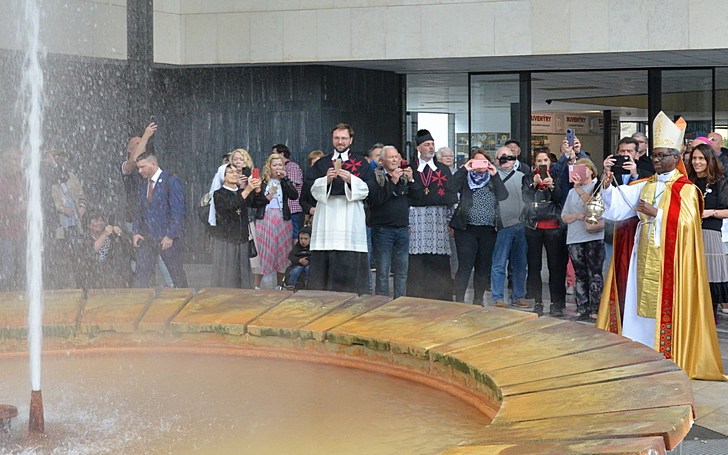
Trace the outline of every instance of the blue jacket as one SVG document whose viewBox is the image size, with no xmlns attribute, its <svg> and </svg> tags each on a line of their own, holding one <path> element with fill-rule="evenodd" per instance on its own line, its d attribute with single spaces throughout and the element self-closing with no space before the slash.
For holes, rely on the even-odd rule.
<svg viewBox="0 0 728 455">
<path fill-rule="evenodd" d="M 183 184 L 177 176 L 162 171 L 154 187 L 152 201 L 147 201 L 147 182 L 140 184 L 138 193 L 139 203 L 136 209 L 133 224 L 133 233 L 142 235 L 145 239 L 159 241 L 165 236 L 175 240 L 183 236 L 183 226 L 185 214 L 185 196 Z"/>
</svg>

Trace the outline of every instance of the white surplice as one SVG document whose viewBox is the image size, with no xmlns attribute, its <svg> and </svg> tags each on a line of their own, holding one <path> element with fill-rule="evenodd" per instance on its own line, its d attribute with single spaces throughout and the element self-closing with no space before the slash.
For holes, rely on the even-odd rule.
<svg viewBox="0 0 728 455">
<path fill-rule="evenodd" d="M 336 250 L 341 251 L 368 252 L 365 214 L 363 201 L 368 195 L 368 188 L 366 182 L 351 174 L 351 185 L 345 184 L 345 195 L 331 196 L 326 176 L 316 179 L 311 188 L 311 194 L 317 201 L 315 213 L 313 220 L 310 249 L 314 251 Z"/>
</svg>

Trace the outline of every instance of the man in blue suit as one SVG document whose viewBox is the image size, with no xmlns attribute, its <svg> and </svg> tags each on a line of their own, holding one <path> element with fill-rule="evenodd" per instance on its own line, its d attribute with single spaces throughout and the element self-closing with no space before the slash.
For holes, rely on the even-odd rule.
<svg viewBox="0 0 728 455">
<path fill-rule="evenodd" d="M 175 287 L 184 288 L 188 287 L 186 275 L 183 268 L 181 250 L 181 241 L 185 211 L 185 197 L 183 185 L 179 178 L 164 171 L 159 167 L 156 156 L 149 151 L 140 155 L 136 161 L 138 171 L 145 182 L 139 186 L 139 203 L 136 209 L 133 224 L 133 247 L 138 248 L 136 272 L 134 287 L 141 288 L 149 288 L 151 275 L 156 257 L 160 254 L 168 269 Z"/>
</svg>

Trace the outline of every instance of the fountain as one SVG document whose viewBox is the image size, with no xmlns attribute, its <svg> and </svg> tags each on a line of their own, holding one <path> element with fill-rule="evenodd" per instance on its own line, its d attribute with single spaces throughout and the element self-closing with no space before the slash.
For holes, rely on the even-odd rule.
<svg viewBox="0 0 728 455">
<path fill-rule="evenodd" d="M 43 84 L 38 37 L 40 12 L 36 1 L 25 1 L 24 7 L 28 37 L 23 88 L 27 116 L 24 149 L 30 203 L 26 292 L 0 292 L 0 360 L 24 358 L 27 345 L 32 385 L 28 427 L 32 435 L 45 431 L 66 436 L 61 418 L 46 419 L 41 392 L 40 354 L 62 360 L 66 357 L 121 354 L 146 359 L 172 354 L 222 356 L 231 365 L 239 358 L 283 359 L 387 375 L 446 392 L 464 402 L 469 411 L 479 411 L 478 430 L 443 444 L 432 442 L 431 454 L 502 453 L 512 449 L 521 453 L 662 453 L 678 444 L 693 422 L 692 397 L 687 377 L 674 364 L 648 348 L 615 335 L 578 324 L 510 310 L 403 297 L 391 302 L 381 297 L 309 291 L 299 293 L 224 289 L 167 289 L 160 291 L 131 289 L 43 291 L 39 247 L 43 238 L 38 181 L 42 140 Z M 87 388 L 101 401 L 93 418 L 103 422 L 104 413 L 126 412 L 132 419 L 137 411 L 133 409 L 159 405 L 160 400 L 125 404 L 105 402 L 103 379 Z M 0 406 L 0 422 L 9 429 L 9 419 L 18 414 L 14 406 Z M 118 364 L 104 367 L 107 376 L 115 379 L 126 364 L 122 356 Z M 17 445 L 3 446 L 0 438 L 0 454 L 17 449 Z M 186 373 L 204 379 L 205 369 Z M 173 382 L 162 391 L 174 394 Z M 383 395 L 372 394 L 371 401 L 383 400 Z M 61 394 L 60 386 L 45 395 Z M 54 417 L 64 410 L 47 410 Z M 271 438 L 281 439 L 285 428 Z M 234 383 L 226 394 L 235 395 Z M 360 430 L 354 418 L 351 428 Z M 334 377 L 337 370 L 324 370 Z"/>
<path fill-rule="evenodd" d="M 27 295 L 29 307 L 28 339 L 31 367 L 31 384 L 32 388 L 30 409 L 29 430 L 34 433 L 42 433 L 44 429 L 44 419 L 41 386 L 41 365 L 43 305 L 42 294 L 42 250 L 39 246 L 43 244 L 43 219 L 41 203 L 40 176 L 41 147 L 42 143 L 43 87 L 43 74 L 40 63 L 40 55 L 42 51 L 39 38 L 40 28 L 40 9 L 37 0 L 25 0 L 23 4 L 23 24 L 26 31 L 25 56 L 21 97 L 24 102 L 24 123 L 26 130 L 24 135 L 23 148 L 26 152 L 25 157 L 25 176 L 28 200 L 26 257 Z"/>
</svg>

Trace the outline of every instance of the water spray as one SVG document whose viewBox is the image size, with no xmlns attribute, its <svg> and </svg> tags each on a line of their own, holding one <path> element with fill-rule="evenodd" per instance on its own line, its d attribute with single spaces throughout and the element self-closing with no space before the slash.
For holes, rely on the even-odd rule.
<svg viewBox="0 0 728 455">
<path fill-rule="evenodd" d="M 40 7 L 37 0 L 23 0 L 23 9 L 26 53 L 23 68 L 22 97 L 24 108 L 24 127 L 23 148 L 25 152 L 25 175 L 28 205 L 26 224 L 27 228 L 26 260 L 27 296 L 29 309 L 28 320 L 28 336 L 31 378 L 31 397 L 29 427 L 30 433 L 42 433 L 44 429 L 44 418 L 42 396 L 40 389 L 41 367 L 43 298 L 42 293 L 42 255 L 40 246 L 43 241 L 43 223 L 40 182 L 40 170 L 42 135 L 43 97 L 43 74 L 40 62 L 42 49 L 39 38 L 40 20 Z"/>
</svg>

